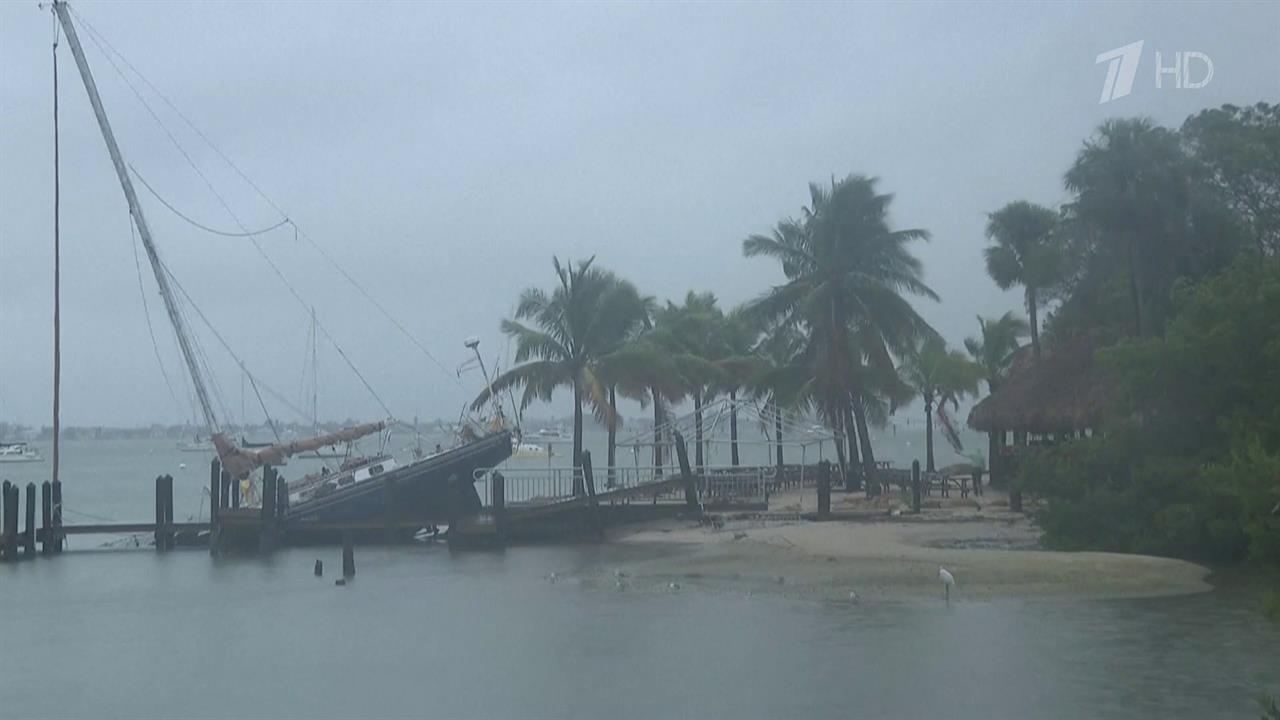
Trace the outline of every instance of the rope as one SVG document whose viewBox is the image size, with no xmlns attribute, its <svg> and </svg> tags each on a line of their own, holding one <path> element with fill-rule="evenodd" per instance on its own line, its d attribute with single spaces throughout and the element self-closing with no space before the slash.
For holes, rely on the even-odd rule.
<svg viewBox="0 0 1280 720">
<path fill-rule="evenodd" d="M 311 306 L 305 301 L 276 264 L 271 259 L 254 236 L 241 221 L 212 183 L 142 95 L 111 57 L 106 48 L 111 46 L 103 37 L 76 12 L 76 16 L 89 31 L 90 37 L 107 58 L 108 62 L 130 89 L 179 152 L 233 220 L 243 231 L 259 254 L 294 297 L 309 311 Z M 356 367 L 342 348 L 323 325 L 317 322 L 317 326 L 388 417 L 393 416 L 388 407 Z M 110 52 L 115 54 L 154 90 L 154 86 L 112 47 Z M 156 93 L 172 106 L 157 89 Z M 165 271 L 172 279 L 172 274 Z"/>
<path fill-rule="evenodd" d="M 188 223 L 200 229 L 213 234 L 228 237 L 249 237 L 261 235 L 291 223 L 287 217 L 276 223 L 260 230 L 244 232 L 229 232 L 207 226 L 187 216 L 163 198 L 130 163 L 129 169 L 142 184 L 160 203 L 174 214 Z"/>
</svg>

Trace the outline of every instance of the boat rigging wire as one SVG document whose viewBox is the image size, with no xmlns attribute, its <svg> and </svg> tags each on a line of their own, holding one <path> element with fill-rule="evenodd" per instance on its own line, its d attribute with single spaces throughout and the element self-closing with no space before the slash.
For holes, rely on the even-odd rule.
<svg viewBox="0 0 1280 720">
<path fill-rule="evenodd" d="M 306 413 L 295 406 L 280 393 L 276 391 L 264 382 L 259 381 L 254 374 L 249 371 L 245 363 L 232 349 L 203 312 L 194 302 L 185 289 L 166 265 L 162 264 L 165 274 L 201 320 L 236 363 L 244 374 L 248 378 L 263 411 L 267 416 L 269 425 L 275 430 L 262 398 L 259 392 L 259 384 L 265 390 L 302 419 L 306 419 Z"/>
<path fill-rule="evenodd" d="M 110 58 L 108 53 L 113 54 L 153 92 L 244 181 L 270 206 L 295 229 L 296 233 L 302 237 L 403 335 L 448 377 L 465 390 L 466 386 L 437 358 L 383 305 L 378 301 L 339 263 L 308 234 L 297 225 L 280 206 L 245 173 L 162 92 L 121 53 L 117 50 L 72 6 L 67 6 L 88 31 L 95 44 L 108 56 L 108 61 L 147 109 L 151 111 L 139 93 Z M 160 122 L 153 111 L 152 116 Z"/>
<path fill-rule="evenodd" d="M 289 292 L 309 311 L 311 306 L 305 301 L 276 264 L 267 254 L 253 234 L 248 234 L 248 230 L 185 149 L 134 85 L 111 57 L 111 53 L 115 54 L 154 90 L 154 86 L 98 33 L 74 8 L 67 6 L 87 30 L 90 38 L 104 55 L 112 67 L 130 89 L 179 152 L 238 226 L 245 232 L 251 243 Z M 341 346 L 321 323 L 317 323 L 317 327 L 334 348 L 388 417 L 393 415 L 389 408 L 354 364 Z M 171 108 L 171 103 L 155 90 Z M 166 273 L 172 280 L 173 274 L 166 268 Z M 282 216 L 288 221 L 287 215 L 281 212 Z"/>
<path fill-rule="evenodd" d="M 193 219 L 179 210 L 160 195 L 137 170 L 133 165 L 129 164 L 128 169 L 158 201 L 175 215 L 193 226 L 210 233 L 227 237 L 251 237 L 264 234 L 286 225 L 292 224 L 291 220 L 287 217 L 268 227 L 256 231 L 238 232 L 229 232 L 207 226 Z"/>
<path fill-rule="evenodd" d="M 136 231 L 131 213 L 130 212 L 129 224 L 133 253 L 137 275 L 138 285 L 148 331 L 156 360 L 168 391 L 175 404 L 180 410 L 185 412 L 183 404 L 179 401 L 162 359 L 150 314 L 141 269 L 140 260 L 138 252 Z"/>
</svg>

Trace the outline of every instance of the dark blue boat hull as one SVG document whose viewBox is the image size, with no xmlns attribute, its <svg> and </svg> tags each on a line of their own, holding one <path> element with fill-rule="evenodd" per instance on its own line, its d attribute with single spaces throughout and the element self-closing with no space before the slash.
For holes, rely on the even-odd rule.
<svg viewBox="0 0 1280 720">
<path fill-rule="evenodd" d="M 312 499 L 289 508 L 285 514 L 285 525 L 301 529 L 307 526 L 343 523 L 419 523 L 423 525 L 447 523 L 454 504 L 453 493 L 457 495 L 457 512 L 462 515 L 477 514 L 482 505 L 473 483 L 475 469 L 497 466 L 511 455 L 511 437 L 509 432 L 503 431 L 432 457 L 390 470 L 382 475 L 338 489 L 322 497 Z M 456 477 L 457 481 L 451 488 L 450 477 Z"/>
</svg>

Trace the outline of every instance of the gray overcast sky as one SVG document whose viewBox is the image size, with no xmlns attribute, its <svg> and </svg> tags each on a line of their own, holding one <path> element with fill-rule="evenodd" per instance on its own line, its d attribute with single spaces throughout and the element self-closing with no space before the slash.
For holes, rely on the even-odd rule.
<svg viewBox="0 0 1280 720">
<path fill-rule="evenodd" d="M 497 326 L 523 286 L 551 284 L 550 256 L 597 259 L 660 298 L 677 298 L 690 288 L 713 290 L 726 306 L 750 299 L 781 278 L 775 264 L 741 258 L 740 242 L 805 204 L 807 182 L 855 172 L 879 176 L 883 190 L 895 193 L 894 222 L 934 233 L 918 251 L 942 303 L 922 303 L 921 311 L 954 343 L 976 330 L 974 316 L 1020 307 L 1019 295 L 1000 293 L 987 281 L 981 259 L 985 213 L 1018 198 L 1054 205 L 1066 199 L 1060 179 L 1083 139 L 1107 116 L 1147 115 L 1173 127 L 1202 107 L 1280 99 L 1280 3 L 1083 4 L 709 4 L 79 3 L 73 7 L 451 369 L 467 358 L 462 338 L 479 334 L 490 358 L 505 347 Z M 130 424 L 190 418 L 189 400 L 175 406 L 158 371 L 142 310 L 127 210 L 66 44 L 61 51 L 64 424 Z M 50 14 L 27 1 L 0 4 L 0 418 L 42 425 L 51 418 L 52 164 Z M 207 235 L 177 219 L 139 187 L 163 255 L 196 301 L 256 374 L 288 397 L 299 398 L 308 316 L 246 240 Z M 284 228 L 261 238 L 266 249 L 397 416 L 452 416 L 481 383 L 473 374 L 458 382 L 426 359 L 305 243 Z M 81 35 L 125 155 L 168 201 L 208 225 L 232 229 L 232 220 L 82 30 Z M 248 227 L 263 227 L 280 219 L 157 98 L 146 97 Z M 331 347 L 321 343 L 321 416 L 373 418 L 383 414 Z M 1211 83 L 1200 89 L 1156 88 L 1155 52 L 1205 52 L 1215 65 Z M 1098 104 L 1106 69 L 1094 56 L 1137 40 L 1146 41 L 1131 96 Z M 240 416 L 241 375 L 207 330 L 195 321 L 228 408 Z M 178 355 L 144 261 L 143 278 L 165 365 L 176 382 L 182 377 Z M 567 401 L 532 413 L 566 413 Z M 273 402 L 276 417 L 297 419 Z"/>
</svg>

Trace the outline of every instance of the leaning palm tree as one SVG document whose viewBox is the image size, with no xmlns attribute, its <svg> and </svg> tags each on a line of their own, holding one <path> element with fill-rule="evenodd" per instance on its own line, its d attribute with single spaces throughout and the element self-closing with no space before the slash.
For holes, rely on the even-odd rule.
<svg viewBox="0 0 1280 720">
<path fill-rule="evenodd" d="M 617 416 L 609 400 L 607 386 L 599 373 L 598 360 L 616 348 L 641 319 L 638 314 L 643 306 L 636 288 L 606 271 L 593 267 L 593 257 L 574 266 L 561 264 L 557 257 L 552 260 L 559 284 L 549 294 L 539 288 L 528 288 L 522 293 L 513 319 L 502 321 L 502 331 L 516 340 L 515 366 L 497 377 L 472 403 L 472 409 L 480 409 L 489 399 L 490 393 L 499 393 L 513 387 L 523 388 L 521 411 L 535 400 L 549 401 L 558 387 L 571 387 L 573 392 L 574 423 L 573 432 L 573 466 L 580 469 L 582 461 L 584 403 L 589 403 L 598 415 L 612 423 Z M 584 490 L 581 474 L 575 472 L 573 492 L 580 495 Z M 534 327 L 524 324 L 521 320 L 531 320 Z"/>
<path fill-rule="evenodd" d="M 1058 280 L 1062 272 L 1063 254 L 1056 241 L 1055 233 L 1059 225 L 1059 216 L 1054 210 L 1025 201 L 1017 201 L 1008 204 L 989 215 L 986 236 L 995 243 L 984 250 L 988 273 L 1002 291 L 1022 285 L 1029 319 L 1033 353 L 1038 359 L 1040 352 L 1038 312 L 1043 292 Z"/>
<path fill-rule="evenodd" d="M 977 393 L 982 368 L 970 360 L 961 351 L 948 349 L 940 338 L 931 337 L 925 339 L 919 346 L 905 356 L 899 371 L 904 382 L 923 400 L 925 413 L 926 441 L 926 467 L 929 472 L 935 471 L 933 428 L 936 413 L 940 415 L 944 407 L 949 404 L 958 409 L 959 400 L 964 396 Z M 949 422 L 944 420 L 944 428 L 952 445 L 958 445 L 958 438 Z"/>
<path fill-rule="evenodd" d="M 980 338 L 966 338 L 964 344 L 973 359 L 982 369 L 983 377 L 987 381 L 989 393 L 994 393 L 1008 373 L 1014 354 L 1020 346 L 1020 340 L 1030 332 L 1027 322 L 1010 311 L 998 318 L 978 318 L 981 334 Z M 1003 441 L 1003 432 L 991 431 L 989 435 L 988 467 L 993 484 L 1003 478 L 997 478 L 997 457 Z"/>
<path fill-rule="evenodd" d="M 766 321 L 786 320 L 808 328 L 807 353 L 815 386 L 813 395 L 817 409 L 831 427 L 840 427 L 851 414 L 859 435 L 864 470 L 870 475 L 875 462 L 868 432 L 867 403 L 858 401 L 872 392 L 860 383 L 857 368 L 864 364 L 881 372 L 893 372 L 893 356 L 907 352 L 920 338 L 936 334 L 903 296 L 915 295 L 937 300 L 937 296 L 923 281 L 921 264 L 908 247 L 912 242 L 929 238 L 927 231 L 919 229 L 893 230 L 888 223 L 888 209 L 893 196 L 876 192 L 875 179 L 851 175 L 826 187 L 810 184 L 810 206 L 803 210 L 803 220 L 782 220 L 771 235 L 753 235 L 742 243 L 745 256 L 769 256 L 780 262 L 786 280 L 752 303 L 753 312 Z"/>
</svg>

